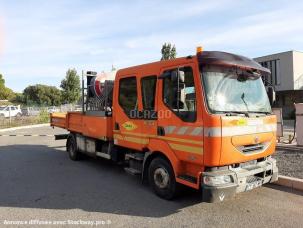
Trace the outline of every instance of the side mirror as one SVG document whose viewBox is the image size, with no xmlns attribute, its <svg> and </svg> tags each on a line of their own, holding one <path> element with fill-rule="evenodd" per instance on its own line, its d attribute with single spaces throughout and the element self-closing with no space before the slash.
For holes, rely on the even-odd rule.
<svg viewBox="0 0 303 228">
<path fill-rule="evenodd" d="M 179 79 L 178 72 L 179 71 L 175 70 L 171 72 L 171 79 L 173 83 L 177 83 Z"/>
<path fill-rule="evenodd" d="M 274 103 L 275 105 L 276 99 L 276 94 L 273 87 L 268 87 L 267 90 L 268 97 L 271 105 L 271 107 Z"/>
<path fill-rule="evenodd" d="M 169 71 L 165 71 L 165 72 L 161 74 L 158 78 L 159 79 L 163 79 L 169 77 L 171 77 L 171 72 Z"/>
</svg>

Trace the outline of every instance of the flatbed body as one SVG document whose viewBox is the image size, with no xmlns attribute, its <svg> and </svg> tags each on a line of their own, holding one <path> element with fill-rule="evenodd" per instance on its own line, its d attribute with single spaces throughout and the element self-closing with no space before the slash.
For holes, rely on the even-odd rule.
<svg viewBox="0 0 303 228">
<path fill-rule="evenodd" d="M 52 127 L 57 127 L 65 129 L 71 132 L 82 134 L 84 136 L 104 140 L 112 140 L 113 138 L 112 117 L 108 117 L 82 113 L 83 112 L 69 112 L 65 113 L 52 113 L 50 122 Z"/>
</svg>

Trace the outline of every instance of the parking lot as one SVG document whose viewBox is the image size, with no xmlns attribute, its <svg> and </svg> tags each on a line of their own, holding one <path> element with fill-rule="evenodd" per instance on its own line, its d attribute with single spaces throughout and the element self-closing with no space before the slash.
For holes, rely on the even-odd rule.
<svg viewBox="0 0 303 228">
<path fill-rule="evenodd" d="M 189 226 L 194 227 L 208 226 L 217 227 L 233 227 L 237 226 L 254 227 L 298 227 L 303 225 L 303 192 L 291 192 L 285 188 L 269 185 L 237 195 L 235 199 L 216 204 L 202 203 L 200 192 L 189 190 L 184 191 L 182 195 L 173 201 L 162 200 L 153 194 L 147 185 L 142 185 L 139 178 L 131 176 L 125 173 L 122 166 L 114 165 L 109 161 L 101 160 L 87 159 L 77 162 L 71 161 L 65 151 L 65 140 L 55 141 L 53 137 L 47 136 L 41 137 L 37 136 L 17 137 L 0 137 L 0 227 L 4 221 L 18 220 L 23 221 L 35 220 L 46 221 L 64 221 L 68 220 L 77 221 L 103 221 L 111 226 L 118 227 L 185 227 Z M 36 134 L 51 135 L 65 132 L 62 130 L 45 127 L 6 132 L 6 134 Z"/>
</svg>

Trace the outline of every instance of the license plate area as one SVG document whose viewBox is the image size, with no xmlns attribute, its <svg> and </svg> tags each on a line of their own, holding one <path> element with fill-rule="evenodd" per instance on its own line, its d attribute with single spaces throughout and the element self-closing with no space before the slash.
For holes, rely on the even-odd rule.
<svg viewBox="0 0 303 228">
<path fill-rule="evenodd" d="M 264 181 L 260 178 L 254 177 L 253 180 L 248 181 L 250 182 L 247 182 L 245 189 L 245 191 L 249 191 L 255 188 L 262 186 L 263 182 Z"/>
</svg>

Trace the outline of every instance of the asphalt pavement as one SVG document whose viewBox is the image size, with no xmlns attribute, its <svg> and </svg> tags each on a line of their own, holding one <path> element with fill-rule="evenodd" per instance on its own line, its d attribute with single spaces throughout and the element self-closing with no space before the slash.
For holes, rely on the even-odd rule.
<svg viewBox="0 0 303 228">
<path fill-rule="evenodd" d="M 9 227 L 5 225 L 10 223 L 21 224 L 25 222 L 32 224 L 19 227 L 32 227 L 36 224 L 48 223 L 61 224 L 82 224 L 78 227 L 91 227 L 83 223 L 91 222 L 100 223 L 99 227 L 105 226 L 116 227 L 243 227 L 301 227 L 303 223 L 303 193 L 272 185 L 267 185 L 249 192 L 238 194 L 235 199 L 219 203 L 211 204 L 201 202 L 201 192 L 192 190 L 185 190 L 180 197 L 171 202 L 158 198 L 147 185 L 141 184 L 140 178 L 128 175 L 124 172 L 123 167 L 101 159 L 87 159 L 77 162 L 71 161 L 65 151 L 65 140 L 55 141 L 53 137 L 0 137 L 0 227 Z M 49 135 L 53 134 L 64 133 L 63 130 L 46 127 L 29 129 L 13 131 L 6 134 L 44 134 Z M 42 227 L 55 227 L 51 224 Z"/>
</svg>

